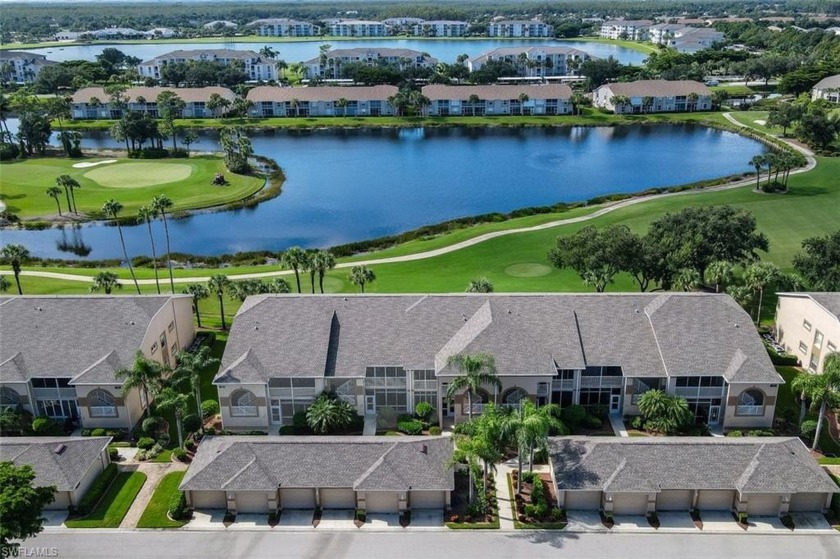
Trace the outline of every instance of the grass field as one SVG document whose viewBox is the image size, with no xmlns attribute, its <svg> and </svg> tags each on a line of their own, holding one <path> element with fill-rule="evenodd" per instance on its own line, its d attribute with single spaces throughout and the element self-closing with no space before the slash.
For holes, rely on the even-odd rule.
<svg viewBox="0 0 840 559">
<path fill-rule="evenodd" d="M 93 511 L 83 518 L 75 520 L 69 520 L 64 523 L 70 528 L 118 528 L 146 480 L 146 475 L 141 472 L 123 472 L 118 474 L 106 493 Z"/>
<path fill-rule="evenodd" d="M 178 490 L 178 487 L 186 472 L 184 471 L 169 472 L 161 479 L 152 496 L 150 501 L 138 522 L 137 528 L 177 528 L 183 526 L 187 522 L 171 520 L 167 514 L 170 502 Z"/>
<path fill-rule="evenodd" d="M 136 215 L 138 208 L 150 202 L 153 196 L 163 193 L 173 199 L 175 211 L 210 207 L 240 200 L 253 194 L 262 188 L 264 181 L 262 177 L 238 175 L 228 172 L 220 158 L 211 156 L 198 156 L 189 159 L 157 160 L 136 160 L 120 159 L 115 162 L 82 168 L 73 167 L 77 164 L 109 160 L 102 157 L 69 160 L 64 158 L 37 158 L 2 164 L 1 172 L 0 197 L 10 210 L 23 219 L 57 216 L 56 202 L 45 193 L 48 187 L 54 185 L 57 177 L 64 174 L 70 175 L 80 183 L 81 188 L 75 191 L 76 204 L 80 213 L 98 212 L 107 199 L 114 198 L 124 205 L 122 216 Z M 215 186 L 210 183 L 217 172 L 223 173 L 230 184 L 226 186 Z M 62 191 L 59 201 L 63 212 L 67 213 L 66 197 Z"/>
</svg>

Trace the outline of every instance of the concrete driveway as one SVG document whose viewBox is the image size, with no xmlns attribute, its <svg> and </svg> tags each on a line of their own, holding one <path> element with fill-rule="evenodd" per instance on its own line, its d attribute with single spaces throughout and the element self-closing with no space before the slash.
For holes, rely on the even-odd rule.
<svg viewBox="0 0 840 559">
<path fill-rule="evenodd" d="M 281 513 L 278 524 L 277 526 L 285 529 L 294 530 L 313 530 L 312 522 L 314 514 L 314 510 L 302 510 L 284 509 Z"/>
<path fill-rule="evenodd" d="M 822 513 L 790 513 L 795 526 L 795 532 L 800 532 L 805 530 L 817 532 L 821 533 L 834 534 L 834 530 L 825 518 Z"/>
<path fill-rule="evenodd" d="M 666 532 L 670 530 L 677 530 L 681 531 L 690 530 L 698 530 L 689 513 L 685 512 L 664 512 L 662 513 L 657 513 L 660 524 L 659 531 Z"/>
<path fill-rule="evenodd" d="M 614 515 L 614 525 L 611 531 L 620 532 L 629 531 L 633 532 L 648 531 L 655 531 L 648 521 L 647 517 L 643 515 Z"/>
<path fill-rule="evenodd" d="M 236 515 L 235 522 L 228 527 L 228 530 L 237 531 L 249 531 L 265 529 L 270 529 L 268 522 L 268 513 L 262 514 L 242 513 Z"/>
<path fill-rule="evenodd" d="M 203 511 L 194 511 L 190 522 L 183 527 L 184 530 L 224 530 L 225 528 L 223 521 L 225 514 L 225 510 L 207 510 Z"/>
<path fill-rule="evenodd" d="M 609 530 L 602 524 L 600 516 L 598 512 L 588 511 L 568 511 L 567 516 L 568 523 L 565 530 L 571 532 L 605 532 Z"/>
<path fill-rule="evenodd" d="M 785 531 L 790 532 L 790 530 L 784 526 L 780 518 L 776 516 L 751 516 L 748 520 L 748 531 L 751 533 L 775 533 L 779 531 Z"/>
<path fill-rule="evenodd" d="M 738 524 L 730 511 L 701 511 L 701 518 L 704 532 L 729 533 L 743 533 L 744 531 Z"/>
<path fill-rule="evenodd" d="M 57 530 L 66 529 L 63 523 L 66 519 L 68 515 L 67 510 L 46 510 L 42 512 L 42 516 L 45 520 L 43 526 L 45 530 Z"/>
<path fill-rule="evenodd" d="M 322 510 L 321 517 L 317 528 L 319 531 L 326 530 L 334 531 L 349 530 L 356 530 L 357 528 L 354 522 L 355 510 L 345 510 Z"/>
<path fill-rule="evenodd" d="M 399 521 L 399 514 L 393 513 L 368 513 L 366 516 L 366 522 L 360 529 L 371 531 L 403 530 L 403 529 Z"/>
<path fill-rule="evenodd" d="M 406 530 L 441 530 L 444 526 L 444 518 L 443 511 L 439 510 L 411 510 L 411 521 Z"/>
</svg>

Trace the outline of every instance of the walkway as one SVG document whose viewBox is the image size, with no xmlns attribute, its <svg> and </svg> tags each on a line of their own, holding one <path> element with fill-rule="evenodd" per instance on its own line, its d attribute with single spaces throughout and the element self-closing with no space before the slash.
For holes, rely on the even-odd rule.
<svg viewBox="0 0 840 559">
<path fill-rule="evenodd" d="M 626 427 L 621 416 L 616 414 L 611 414 L 608 416 L 612 428 L 614 432 L 616 437 L 628 437 L 629 435 L 626 429 Z"/>
<path fill-rule="evenodd" d="M 120 528 L 135 528 L 139 520 L 151 499 L 153 493 L 162 477 L 169 472 L 187 469 L 187 465 L 179 462 L 160 463 L 148 462 L 134 462 L 119 466 L 120 471 L 140 471 L 147 475 L 147 479 L 120 525 Z"/>
<path fill-rule="evenodd" d="M 510 492 L 508 484 L 508 474 L 517 468 L 511 466 L 506 463 L 502 463 L 497 465 L 494 477 L 495 479 L 497 500 L 499 511 L 500 530 L 515 530 L 513 515 L 513 497 Z"/>
<path fill-rule="evenodd" d="M 754 184 L 753 177 L 718 186 L 697 190 L 690 190 L 641 196 L 603 205 L 600 209 L 583 216 L 557 220 L 534 226 L 502 230 L 487 233 L 450 245 L 436 249 L 407 255 L 341 263 L 336 265 L 336 269 L 348 268 L 359 265 L 369 266 L 423 260 L 462 250 L 499 237 L 548 229 L 592 220 L 620 209 L 657 199 L 707 192 L 723 191 Z M 24 270 L 21 275 L 90 283 L 94 277 L 73 274 L 28 270 Z M 789 174 L 800 174 L 812 170 L 816 165 L 816 160 L 809 149 L 791 140 L 780 138 L 776 138 L 803 155 L 807 162 L 804 167 L 794 170 Z M 256 279 L 292 275 L 293 270 L 278 270 L 274 271 L 233 275 L 228 276 L 229 280 Z M 209 282 L 208 276 L 174 278 L 174 282 L 180 284 Z M 735 126 L 751 129 L 763 135 L 761 131 L 739 122 L 728 112 L 722 115 Z M 154 285 L 155 279 L 140 279 L 136 281 L 142 285 Z M 1 270 L 0 274 L 11 275 L 11 270 Z M 129 280 L 120 280 L 124 286 Z"/>
<path fill-rule="evenodd" d="M 364 421 L 363 434 L 365 436 L 375 436 L 377 429 L 377 416 L 374 414 L 365 415 Z"/>
</svg>

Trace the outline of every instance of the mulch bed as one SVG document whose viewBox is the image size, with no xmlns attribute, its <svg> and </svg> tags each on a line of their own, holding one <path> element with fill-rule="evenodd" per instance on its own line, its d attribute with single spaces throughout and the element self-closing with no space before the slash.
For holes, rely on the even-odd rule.
<svg viewBox="0 0 840 559">
<path fill-rule="evenodd" d="M 469 475 L 465 472 L 455 472 L 455 489 L 452 495 L 451 508 L 446 517 L 446 521 L 458 523 L 462 522 L 473 523 L 489 523 L 495 520 L 493 513 L 497 504 L 496 498 L 495 489 L 490 489 L 489 493 L 487 514 L 484 519 L 478 518 L 473 518 L 467 511 L 469 495 Z M 488 479 L 489 484 L 488 487 L 492 487 L 493 479 L 491 475 Z"/>
<path fill-rule="evenodd" d="M 565 514 L 557 520 L 551 521 L 550 516 L 556 508 L 557 497 L 551 477 L 550 473 L 540 473 L 539 478 L 542 482 L 544 489 L 548 506 L 548 513 L 545 519 L 540 520 L 535 518 L 530 518 L 525 515 L 525 505 L 533 504 L 531 498 L 533 488 L 533 484 L 527 482 L 522 480 L 520 493 L 514 496 L 515 510 L 515 516 L 519 522 L 538 524 L 546 522 L 566 522 Z M 516 490 L 516 483 L 518 472 L 511 472 L 511 480 L 514 493 Z"/>
</svg>

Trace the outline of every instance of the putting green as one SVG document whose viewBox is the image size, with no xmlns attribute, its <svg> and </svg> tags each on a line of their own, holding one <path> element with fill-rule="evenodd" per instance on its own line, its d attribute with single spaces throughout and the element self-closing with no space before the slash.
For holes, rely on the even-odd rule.
<svg viewBox="0 0 840 559">
<path fill-rule="evenodd" d="M 182 164 L 147 162 L 128 162 L 115 165 L 97 167 L 85 173 L 85 177 L 105 187 L 116 188 L 134 188 L 152 186 L 176 182 L 188 179 L 194 170 L 190 164 Z"/>
<path fill-rule="evenodd" d="M 508 266 L 504 270 L 506 274 L 515 277 L 535 277 L 547 275 L 553 271 L 551 267 L 547 265 L 536 263 L 521 263 Z"/>
</svg>

